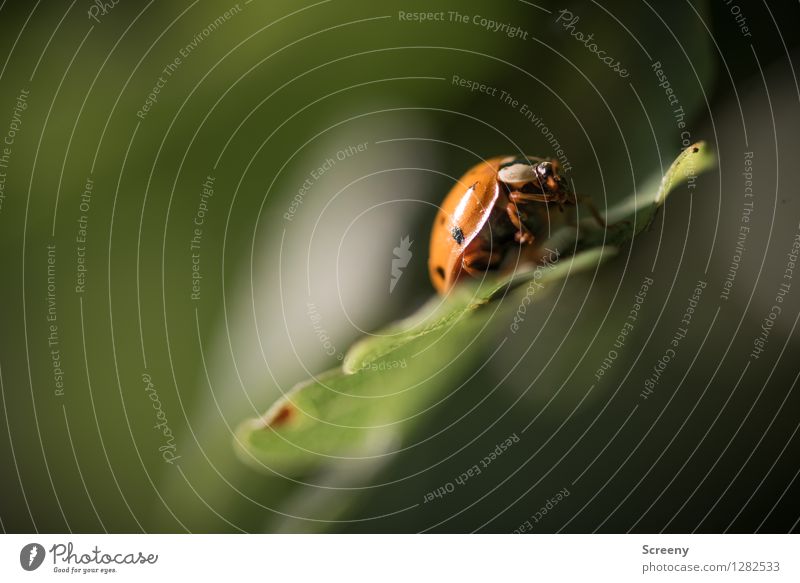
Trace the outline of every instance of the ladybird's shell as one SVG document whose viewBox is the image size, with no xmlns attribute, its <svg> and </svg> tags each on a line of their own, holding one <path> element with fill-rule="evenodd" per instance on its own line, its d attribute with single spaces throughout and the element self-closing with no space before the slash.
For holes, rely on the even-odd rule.
<svg viewBox="0 0 800 583">
<path fill-rule="evenodd" d="M 456 281 L 462 272 L 462 262 L 464 251 L 485 225 L 500 194 L 497 173 L 501 165 L 512 158 L 506 157 L 496 157 L 480 163 L 469 170 L 453 187 L 445 198 L 435 218 L 430 241 L 429 270 L 430 278 L 438 293 L 445 293 Z M 456 234 L 461 236 L 459 242 L 452 232 L 454 228 L 460 229 Z"/>
</svg>

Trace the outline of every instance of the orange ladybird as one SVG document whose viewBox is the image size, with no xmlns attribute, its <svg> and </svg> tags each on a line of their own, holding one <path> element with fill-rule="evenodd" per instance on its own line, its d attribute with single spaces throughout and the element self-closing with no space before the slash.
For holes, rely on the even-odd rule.
<svg viewBox="0 0 800 583">
<path fill-rule="evenodd" d="M 513 255 L 510 251 L 516 248 L 521 255 L 518 259 L 536 262 L 541 259 L 541 247 L 533 244 L 549 235 L 550 229 L 570 221 L 571 211 L 578 201 L 559 172 L 560 168 L 557 160 L 529 156 L 524 158 L 509 156 L 491 158 L 471 168 L 453 187 L 445 198 L 436 216 L 431 235 L 429 265 L 430 278 L 438 293 L 445 294 L 460 278 L 480 276 L 488 270 L 502 270 L 506 259 Z"/>
</svg>

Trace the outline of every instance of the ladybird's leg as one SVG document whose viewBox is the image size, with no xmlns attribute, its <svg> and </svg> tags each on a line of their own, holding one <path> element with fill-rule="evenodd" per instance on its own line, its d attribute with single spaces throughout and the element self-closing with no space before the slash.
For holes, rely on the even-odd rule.
<svg viewBox="0 0 800 583">
<path fill-rule="evenodd" d="M 499 264 L 502 259 L 502 254 L 497 250 L 492 250 L 479 247 L 465 252 L 462 259 L 462 266 L 467 273 L 473 276 L 479 275 L 488 269 L 494 268 Z"/>
<path fill-rule="evenodd" d="M 590 197 L 586 196 L 577 196 L 578 201 L 586 206 L 594 218 L 601 227 L 607 228 L 608 226 L 605 220 L 602 216 Z"/>
<path fill-rule="evenodd" d="M 552 195 L 532 193 L 526 193 L 518 191 L 514 191 L 508 194 L 509 201 L 518 206 L 520 206 L 530 202 L 540 202 L 550 206 L 550 205 L 557 206 L 559 210 L 563 213 L 565 209 L 563 204 L 567 201 L 564 197 L 557 195 Z"/>
<path fill-rule="evenodd" d="M 509 193 L 508 197 L 511 202 L 515 204 L 529 202 L 538 202 L 551 203 L 556 202 L 556 197 L 552 195 L 532 193 L 526 193 L 518 191 L 513 191 Z"/>
<path fill-rule="evenodd" d="M 534 240 L 534 236 L 521 220 L 526 216 L 520 212 L 518 205 L 513 202 L 510 202 L 506 207 L 507 214 L 512 224 L 518 230 L 515 234 L 515 240 L 522 245 L 527 244 L 531 244 Z"/>
</svg>

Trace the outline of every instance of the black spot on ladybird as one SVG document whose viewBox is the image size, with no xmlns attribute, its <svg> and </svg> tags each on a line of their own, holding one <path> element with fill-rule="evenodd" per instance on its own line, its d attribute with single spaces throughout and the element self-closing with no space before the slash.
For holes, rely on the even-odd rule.
<svg viewBox="0 0 800 583">
<path fill-rule="evenodd" d="M 444 269 L 440 266 L 437 266 L 435 272 L 436 270 L 437 275 L 442 279 L 444 279 L 445 275 Z"/>
<path fill-rule="evenodd" d="M 454 226 L 451 230 L 451 234 L 454 240 L 460 245 L 464 242 L 464 235 L 462 230 L 459 226 Z"/>
<path fill-rule="evenodd" d="M 699 150 L 699 148 L 695 147 L 694 147 L 692 151 L 693 153 L 697 153 Z"/>
<path fill-rule="evenodd" d="M 440 224 L 444 224 L 445 222 L 445 218 L 443 215 L 441 218 L 440 216 L 439 222 Z"/>
</svg>

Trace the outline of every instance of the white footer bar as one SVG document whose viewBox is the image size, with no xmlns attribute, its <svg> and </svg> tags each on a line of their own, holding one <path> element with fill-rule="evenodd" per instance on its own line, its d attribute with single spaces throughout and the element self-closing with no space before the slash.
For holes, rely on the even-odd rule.
<svg viewBox="0 0 800 583">
<path fill-rule="evenodd" d="M 800 581 L 800 537 L 787 535 L 302 535 L 31 535 L 4 535 L 0 537 L 0 581 L 185 581 L 187 576 L 199 576 L 204 581 L 241 576 L 256 581 L 379 582 L 422 583 L 432 581 L 480 582 L 497 581 L 676 581 L 683 580 L 769 582 Z"/>
</svg>

